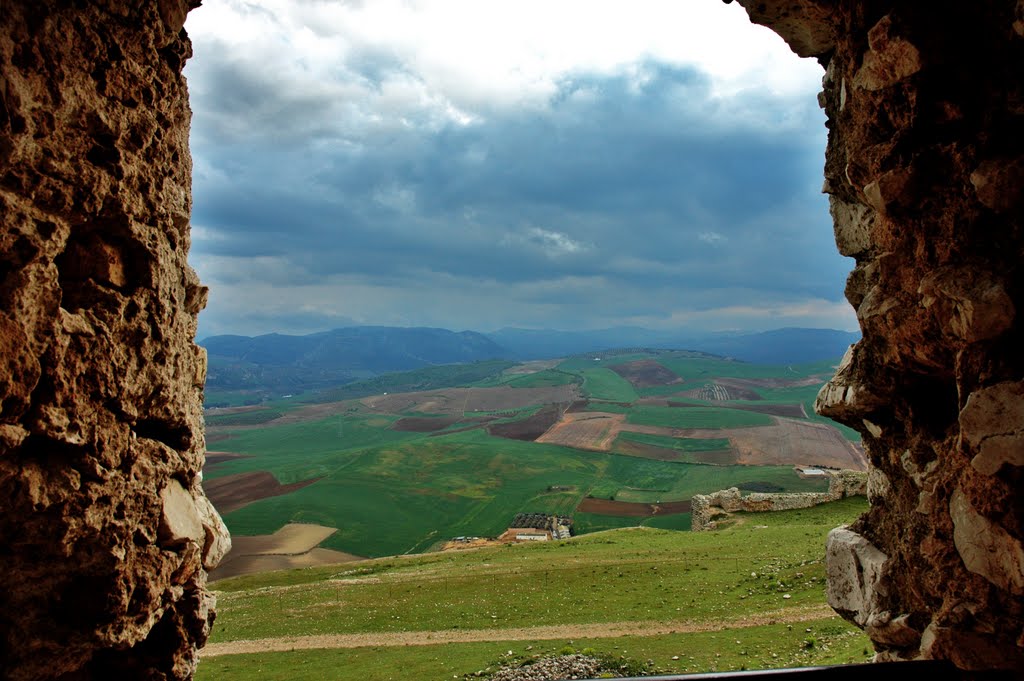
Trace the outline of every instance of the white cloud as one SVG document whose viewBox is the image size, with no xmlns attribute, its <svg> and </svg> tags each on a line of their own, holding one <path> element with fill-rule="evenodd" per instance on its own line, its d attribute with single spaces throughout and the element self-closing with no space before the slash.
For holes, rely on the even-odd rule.
<svg viewBox="0 0 1024 681">
<path fill-rule="evenodd" d="M 821 69 L 813 60 L 799 60 L 775 33 L 750 23 L 741 7 L 704 0 L 562 0 L 554 3 L 549 0 L 375 0 L 358 4 L 329 1 L 295 3 L 289 0 L 222 0 L 191 11 L 187 25 L 200 60 L 207 43 L 219 43 L 235 59 L 257 63 L 275 85 L 299 92 L 331 92 L 333 83 L 348 82 L 334 94 L 367 108 L 393 114 L 430 108 L 449 120 L 465 123 L 492 107 L 542 107 L 562 79 L 575 73 L 634 74 L 642 85 L 643 74 L 636 65 L 649 61 L 675 66 L 691 66 L 710 76 L 714 97 L 729 97 L 754 89 L 780 96 L 812 96 L 820 87 Z M 375 74 L 379 83 L 354 78 L 361 61 L 385 61 L 391 66 Z"/>
<path fill-rule="evenodd" d="M 804 250 L 807 262 L 826 269 L 834 251 L 824 206 L 806 200 L 793 179 L 807 171 L 817 192 L 823 134 L 813 101 L 822 75 L 816 62 L 798 60 L 773 32 L 751 25 L 740 7 L 711 0 L 370 0 L 360 1 L 216 0 L 190 12 L 187 26 L 196 49 L 186 69 L 192 95 L 196 214 L 194 266 L 215 289 L 204 321 L 220 331 L 258 332 L 276 329 L 271 320 L 300 312 L 312 329 L 344 319 L 379 324 L 422 324 L 481 329 L 515 325 L 587 328 L 623 324 L 758 329 L 788 325 L 856 327 L 849 305 L 827 302 L 832 286 L 789 264 Z M 786 258 L 761 258 L 786 240 Z M 745 180 L 743 203 L 725 190 Z M 813 224 L 822 224 L 821 240 L 805 239 Z M 752 148 L 761 153 L 748 163 L 737 159 Z"/>
<path fill-rule="evenodd" d="M 706 231 L 698 234 L 698 239 L 703 242 L 714 245 L 727 240 L 725 236 L 719 233 L 712 231 Z"/>
<path fill-rule="evenodd" d="M 564 233 L 535 227 L 530 227 L 522 231 L 513 233 L 506 233 L 500 241 L 500 245 L 507 247 L 527 245 L 539 249 L 546 257 L 553 258 L 586 252 L 593 248 L 592 244 L 576 240 Z"/>
</svg>

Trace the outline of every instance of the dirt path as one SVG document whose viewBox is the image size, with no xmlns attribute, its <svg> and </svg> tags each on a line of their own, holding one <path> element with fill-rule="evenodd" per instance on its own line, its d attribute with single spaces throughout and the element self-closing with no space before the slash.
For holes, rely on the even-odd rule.
<svg viewBox="0 0 1024 681">
<path fill-rule="evenodd" d="M 674 622 L 644 621 L 544 626 L 496 629 L 421 631 L 387 633 L 314 635 L 252 640 L 243 640 L 211 644 L 200 651 L 201 657 L 214 657 L 223 655 L 315 649 L 330 649 L 386 646 L 430 645 L 448 643 L 604 638 L 643 635 L 648 636 L 716 631 L 782 623 L 796 623 L 833 616 L 835 612 L 825 604 L 806 607 L 772 611 L 735 619 L 700 622 Z"/>
</svg>

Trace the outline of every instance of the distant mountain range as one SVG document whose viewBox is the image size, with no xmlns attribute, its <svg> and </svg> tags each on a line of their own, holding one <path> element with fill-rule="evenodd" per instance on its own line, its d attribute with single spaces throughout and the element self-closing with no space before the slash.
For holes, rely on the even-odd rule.
<svg viewBox="0 0 1024 681">
<path fill-rule="evenodd" d="M 681 332 L 669 332 L 630 327 L 582 331 L 537 330 L 506 328 L 490 334 L 421 327 L 354 326 L 302 336 L 272 334 L 254 337 L 228 335 L 208 337 L 198 343 L 208 351 L 209 363 L 207 390 L 267 391 L 279 394 L 324 388 L 383 374 L 435 365 L 465 363 L 490 359 L 524 360 L 553 358 L 620 348 L 663 348 L 696 350 L 749 362 L 769 364 L 796 364 L 840 357 L 850 344 L 859 340 L 859 333 L 822 329 L 787 328 L 753 334 L 688 337 Z"/>
<path fill-rule="evenodd" d="M 485 336 L 471 331 L 453 332 L 446 329 L 360 326 L 343 328 L 302 336 L 272 334 L 254 337 L 228 335 L 209 337 L 198 343 L 207 349 L 209 362 L 207 387 L 221 390 L 267 389 L 278 393 L 321 388 L 392 372 L 409 370 L 431 365 L 464 363 L 507 356 L 509 352 Z"/>
<path fill-rule="evenodd" d="M 647 348 L 696 350 L 754 363 L 783 365 L 803 363 L 841 357 L 849 345 L 860 339 L 860 333 L 826 329 L 787 328 L 751 334 L 735 334 L 689 335 L 679 331 L 650 330 L 637 327 L 620 327 L 601 330 L 579 331 L 539 330 L 507 328 L 486 335 L 492 340 L 512 353 L 510 357 L 518 359 L 536 359 L 565 356 L 616 348 L 642 347 Z"/>
</svg>

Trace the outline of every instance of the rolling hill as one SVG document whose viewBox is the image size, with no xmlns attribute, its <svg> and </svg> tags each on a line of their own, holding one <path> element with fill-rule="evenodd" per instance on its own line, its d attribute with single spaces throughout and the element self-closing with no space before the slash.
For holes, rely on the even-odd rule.
<svg viewBox="0 0 1024 681">
<path fill-rule="evenodd" d="M 262 397 L 272 394 L 299 392 L 338 385 L 387 373 L 438 365 L 457 364 L 497 358 L 507 355 L 507 351 L 483 335 L 470 331 L 455 332 L 443 329 L 366 326 L 344 328 L 302 336 L 272 334 L 254 337 L 240 336 L 213 336 L 198 342 L 208 352 L 207 390 L 215 393 L 221 391 L 252 391 Z"/>
</svg>

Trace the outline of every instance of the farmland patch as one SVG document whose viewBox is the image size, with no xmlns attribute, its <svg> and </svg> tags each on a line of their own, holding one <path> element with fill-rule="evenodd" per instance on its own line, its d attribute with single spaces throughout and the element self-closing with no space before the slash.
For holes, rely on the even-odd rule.
<svg viewBox="0 0 1024 681">
<path fill-rule="evenodd" d="M 614 443 L 614 451 L 625 455 L 664 461 L 677 461 L 693 463 L 736 464 L 736 455 L 731 449 L 727 438 L 707 439 L 686 439 L 646 433 L 633 432 L 623 429 Z"/>
<path fill-rule="evenodd" d="M 774 416 L 779 416 L 791 418 L 808 418 L 803 404 L 794 403 L 772 403 L 742 404 L 731 402 L 727 404 L 720 405 L 720 408 L 736 409 Z M 703 406 L 695 403 L 667 400 L 665 406 L 676 408 L 690 408 Z"/>
<path fill-rule="evenodd" d="M 588 398 L 615 402 L 630 403 L 639 397 L 634 388 L 628 381 L 611 369 L 600 367 L 579 370 L 579 374 L 583 377 L 583 383 L 582 390 Z"/>
<path fill-rule="evenodd" d="M 251 536 L 236 536 L 232 538 L 232 549 L 210 576 L 212 580 L 265 571 L 315 566 L 364 560 L 360 556 L 333 550 L 317 548 L 319 544 L 336 532 L 336 528 L 304 523 L 289 523 L 272 534 Z"/>
<path fill-rule="evenodd" d="M 601 451 L 611 451 L 611 445 L 625 420 L 625 415 L 621 414 L 601 412 L 577 412 L 564 414 L 561 420 L 535 441 L 561 445 L 579 449 Z"/>
<path fill-rule="evenodd" d="M 445 417 L 404 417 L 394 422 L 391 426 L 392 430 L 403 432 L 409 432 L 426 433 L 440 431 L 461 421 L 458 416 L 447 416 Z"/>
<path fill-rule="evenodd" d="M 670 385 L 682 383 L 682 379 L 655 360 L 646 359 L 628 362 L 611 366 L 609 368 L 624 378 L 637 388 Z"/>
<path fill-rule="evenodd" d="M 738 463 L 751 465 L 798 464 L 867 471 L 866 457 L 836 429 L 827 424 L 778 418 L 776 426 L 756 429 L 756 433 L 737 430 L 730 434 L 730 439 L 739 454 Z"/>
<path fill-rule="evenodd" d="M 682 409 L 669 407 L 639 406 L 629 410 L 627 418 L 629 422 L 634 424 L 678 428 L 737 428 L 772 424 L 771 417 L 756 413 L 717 407 L 697 407 Z"/>
<path fill-rule="evenodd" d="M 738 387 L 735 383 L 731 385 L 726 381 L 706 383 L 690 390 L 678 393 L 682 397 L 706 401 L 751 400 L 761 400 L 762 396 L 750 388 Z"/>
<path fill-rule="evenodd" d="M 529 387 L 516 388 L 505 386 L 477 388 L 457 388 L 420 392 L 379 395 L 362 399 L 361 403 L 376 412 L 394 414 L 415 412 L 428 414 L 457 415 L 519 409 L 533 405 L 572 402 L 578 397 L 576 386 L 567 384 L 555 386 Z"/>
<path fill-rule="evenodd" d="M 205 461 L 204 467 L 212 466 L 236 459 L 250 458 L 248 455 L 229 452 L 211 451 L 207 451 Z"/>
<path fill-rule="evenodd" d="M 706 428 L 681 430 L 680 435 L 690 438 L 716 438 L 727 437 L 737 453 L 737 463 L 750 466 L 781 465 L 807 465 L 838 469 L 867 470 L 867 462 L 863 451 L 850 442 L 835 428 L 827 424 L 801 420 L 774 418 L 774 425 L 720 430 Z"/>
<path fill-rule="evenodd" d="M 577 508 L 579 512 L 622 517 L 650 517 L 658 515 L 670 515 L 680 513 L 687 513 L 691 511 L 691 505 L 689 500 L 657 503 L 638 503 L 592 498 L 584 498 Z"/>
<path fill-rule="evenodd" d="M 320 479 L 315 478 L 283 485 L 268 471 L 252 471 L 254 472 L 241 473 L 204 481 L 203 486 L 207 496 L 222 515 L 241 508 L 254 501 L 272 497 L 285 495 L 308 486 Z"/>
<path fill-rule="evenodd" d="M 547 404 L 530 416 L 516 421 L 492 424 L 486 429 L 490 435 L 504 438 L 528 441 L 536 441 L 559 420 L 562 412 L 562 406 L 558 404 Z"/>
<path fill-rule="evenodd" d="M 559 364 L 562 360 L 558 359 L 550 359 L 548 360 L 537 360 L 521 363 L 504 370 L 503 375 L 523 375 L 535 373 L 553 368 Z"/>
</svg>

